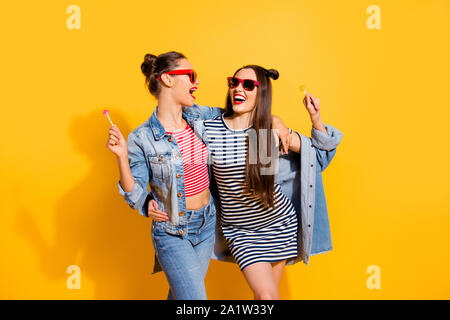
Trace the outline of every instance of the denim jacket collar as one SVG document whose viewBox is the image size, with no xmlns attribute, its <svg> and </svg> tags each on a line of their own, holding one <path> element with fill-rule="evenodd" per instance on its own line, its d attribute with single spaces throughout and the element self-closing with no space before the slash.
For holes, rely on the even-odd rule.
<svg viewBox="0 0 450 320">
<path fill-rule="evenodd" d="M 154 136 L 155 140 L 159 140 L 167 134 L 164 128 L 158 118 L 157 115 L 158 106 L 157 106 L 154 111 L 149 120 L 149 123 Z M 192 128 L 194 126 L 194 122 L 201 119 L 201 115 L 197 112 L 193 112 L 193 107 L 182 107 L 182 116 L 188 123 Z M 198 104 L 194 104 L 195 107 Z"/>
<path fill-rule="evenodd" d="M 155 140 L 160 140 L 166 133 L 165 129 L 164 128 L 159 120 L 157 116 L 157 111 L 158 107 L 156 107 L 154 111 L 149 120 L 150 124 L 150 127 L 153 133 Z"/>
</svg>

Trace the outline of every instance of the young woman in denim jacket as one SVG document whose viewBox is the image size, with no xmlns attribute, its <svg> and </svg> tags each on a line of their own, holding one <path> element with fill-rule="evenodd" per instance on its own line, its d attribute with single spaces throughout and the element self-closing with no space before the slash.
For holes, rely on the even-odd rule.
<svg viewBox="0 0 450 320">
<path fill-rule="evenodd" d="M 197 132 L 207 144 L 212 156 L 211 162 L 217 189 L 216 197 L 220 204 L 222 234 L 216 240 L 218 247 L 213 257 L 230 262 L 230 253 L 241 269 L 256 299 L 278 299 L 278 286 L 284 266 L 303 260 L 307 263 L 310 255 L 331 250 L 328 221 L 324 207 L 323 187 L 317 187 L 317 213 L 316 217 L 299 205 L 299 183 L 292 183 L 299 174 L 299 159 L 290 155 L 282 155 L 282 169 L 275 180 L 278 156 L 271 133 L 267 134 L 272 129 L 271 112 L 271 79 L 278 79 L 278 72 L 250 64 L 236 71 L 234 76 L 228 79 L 229 91 L 227 95 L 226 113 L 213 119 L 204 121 L 197 126 Z M 321 181 L 320 173 L 334 155 L 335 149 L 342 135 L 334 128 L 324 125 L 320 116 L 319 100 L 307 93 L 304 101 L 313 125 L 314 134 L 316 144 L 330 150 L 319 150 L 317 154 L 317 165 L 320 169 L 319 173 L 308 175 Z M 303 148 L 310 146 L 314 148 L 305 137 L 292 132 L 289 149 L 297 153 Z M 259 150 L 265 146 L 272 160 L 264 166 Z M 312 224 L 311 218 L 316 220 L 314 250 L 311 250 Z M 311 162 L 311 168 L 315 165 L 309 150 L 301 161 Z M 311 171 L 302 165 L 303 170 L 306 176 Z M 256 131 L 253 137 L 249 132 L 250 127 Z M 302 191 L 302 202 L 308 193 Z M 302 184 L 312 181 L 302 178 Z M 280 179 L 285 182 L 284 189 L 280 184 Z M 256 154 L 256 161 L 248 161 Z M 265 136 L 258 133 L 266 130 Z M 312 189 L 312 185 L 305 189 Z M 295 192 L 298 196 L 293 198 Z"/>
<path fill-rule="evenodd" d="M 195 121 L 210 119 L 222 113 L 222 109 L 195 105 L 193 93 L 199 84 L 197 77 L 192 65 L 181 53 L 169 52 L 157 56 L 147 54 L 141 66 L 150 93 L 158 99 L 158 105 L 150 118 L 130 133 L 126 141 L 117 126 L 110 127 L 107 147 L 116 155 L 120 172 L 119 191 L 129 205 L 145 217 L 152 216 L 152 240 L 155 251 L 155 265 L 161 266 L 168 280 L 170 287 L 168 299 L 206 299 L 204 280 L 214 245 L 216 218 L 214 202 L 209 190 L 208 170 L 206 164 L 204 144 L 196 137 L 192 136 L 192 128 Z M 193 157 L 188 146 L 183 149 L 176 137 L 188 139 L 196 146 L 195 152 L 198 157 Z M 278 121 L 279 128 L 287 131 L 282 122 Z M 287 132 L 282 142 L 286 144 Z M 151 190 L 147 190 L 149 183 Z"/>
</svg>

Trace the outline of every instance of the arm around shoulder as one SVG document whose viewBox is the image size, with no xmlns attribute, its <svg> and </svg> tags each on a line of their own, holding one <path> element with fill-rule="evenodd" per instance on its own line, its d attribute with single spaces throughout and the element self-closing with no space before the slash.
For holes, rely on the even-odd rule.
<svg viewBox="0 0 450 320">
<path fill-rule="evenodd" d="M 224 109 L 219 107 L 201 106 L 199 106 L 197 105 L 200 111 L 202 120 L 207 120 L 212 119 L 224 113 Z"/>
</svg>

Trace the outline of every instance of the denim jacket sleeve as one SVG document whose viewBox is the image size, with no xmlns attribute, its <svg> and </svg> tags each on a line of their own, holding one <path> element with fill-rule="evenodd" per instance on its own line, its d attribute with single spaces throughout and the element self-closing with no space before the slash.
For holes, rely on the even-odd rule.
<svg viewBox="0 0 450 320">
<path fill-rule="evenodd" d="M 311 136 L 312 144 L 316 149 L 317 163 L 317 171 L 321 172 L 324 171 L 333 158 L 336 152 L 336 149 L 340 142 L 343 136 L 342 132 L 330 125 L 325 124 L 328 134 L 326 134 L 319 130 L 313 127 L 311 132 Z"/>
<path fill-rule="evenodd" d="M 313 127 L 311 131 L 311 137 L 313 146 L 320 149 L 329 151 L 335 149 L 339 144 L 343 136 L 342 132 L 330 125 L 324 124 L 328 134 L 326 134 L 319 130 Z"/>
<path fill-rule="evenodd" d="M 127 141 L 128 151 L 128 159 L 132 175 L 135 181 L 133 188 L 130 192 L 124 191 L 120 184 L 120 180 L 118 183 L 119 193 L 123 196 L 125 200 L 132 209 L 137 209 L 140 214 L 145 217 L 148 217 L 147 211 L 148 207 L 148 202 L 152 197 L 151 193 L 147 189 L 148 184 L 151 177 L 151 171 L 149 170 L 143 149 L 140 145 L 136 133 L 132 132 L 128 137 Z"/>
<path fill-rule="evenodd" d="M 198 106 L 200 110 L 201 115 L 201 119 L 204 120 L 212 119 L 219 115 L 221 115 L 224 111 L 224 109 L 222 108 L 216 107 L 202 106 Z"/>
</svg>

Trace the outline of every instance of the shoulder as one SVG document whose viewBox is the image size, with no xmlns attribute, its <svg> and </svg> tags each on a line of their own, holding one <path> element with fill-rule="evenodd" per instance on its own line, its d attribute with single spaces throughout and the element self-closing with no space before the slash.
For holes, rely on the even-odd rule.
<svg viewBox="0 0 450 320">
<path fill-rule="evenodd" d="M 193 106 L 183 106 L 182 108 L 183 112 L 188 114 L 201 112 L 199 111 L 201 110 L 199 105 L 195 103 L 194 104 Z"/>
<path fill-rule="evenodd" d="M 183 107 L 183 112 L 187 114 L 195 114 L 199 117 L 204 120 L 213 118 L 218 115 L 222 113 L 223 109 L 217 107 L 203 106 L 194 103 L 194 105 L 190 107 Z"/>
<path fill-rule="evenodd" d="M 150 118 L 149 118 L 137 127 L 134 130 L 130 132 L 128 136 L 128 140 L 132 140 L 137 143 L 139 143 L 146 132 L 148 132 L 149 129 L 150 131 Z"/>
<path fill-rule="evenodd" d="M 218 115 L 213 118 L 209 119 L 203 121 L 205 129 L 208 130 L 222 130 L 226 129 L 224 128 L 221 115 Z"/>
<path fill-rule="evenodd" d="M 206 124 L 221 123 L 222 121 L 222 116 L 220 115 L 219 115 L 215 116 L 216 117 L 210 119 L 204 120 L 205 125 Z"/>
<path fill-rule="evenodd" d="M 207 106 L 201 106 L 195 103 L 194 102 L 193 106 L 186 106 L 182 107 L 184 113 L 187 114 L 201 114 L 207 112 L 209 107 Z"/>
</svg>

